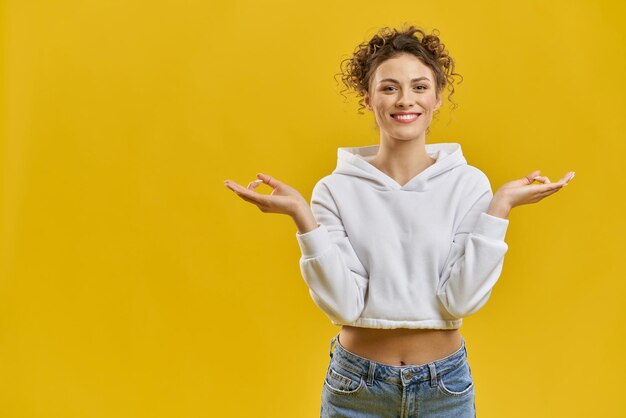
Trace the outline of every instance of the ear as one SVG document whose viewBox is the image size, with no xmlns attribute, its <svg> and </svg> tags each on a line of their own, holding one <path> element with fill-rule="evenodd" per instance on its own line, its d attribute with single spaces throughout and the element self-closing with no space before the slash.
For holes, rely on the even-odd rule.
<svg viewBox="0 0 626 418">
<path fill-rule="evenodd" d="M 434 110 L 438 110 L 441 106 L 442 104 L 442 98 L 440 95 L 439 97 L 436 104 L 434 108 Z"/>
<path fill-rule="evenodd" d="M 372 111 L 371 102 L 371 98 L 368 92 L 365 92 L 364 97 L 364 103 L 367 110 Z"/>
</svg>

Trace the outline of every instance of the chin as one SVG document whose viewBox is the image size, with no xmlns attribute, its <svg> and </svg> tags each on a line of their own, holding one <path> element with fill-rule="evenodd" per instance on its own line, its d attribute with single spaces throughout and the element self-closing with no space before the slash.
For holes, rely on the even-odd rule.
<svg viewBox="0 0 626 418">
<path fill-rule="evenodd" d="M 388 131 L 388 133 L 390 137 L 399 139 L 404 140 L 409 140 L 416 139 L 423 135 L 424 131 L 413 130 L 409 131 L 400 131 L 394 130 L 392 131 Z"/>
</svg>

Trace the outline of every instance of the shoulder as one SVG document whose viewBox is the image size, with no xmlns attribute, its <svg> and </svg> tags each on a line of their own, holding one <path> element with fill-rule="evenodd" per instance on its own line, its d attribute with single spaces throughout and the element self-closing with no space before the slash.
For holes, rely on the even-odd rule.
<svg viewBox="0 0 626 418">
<path fill-rule="evenodd" d="M 332 174 L 329 174 L 319 179 L 314 185 L 312 191 L 313 189 L 313 194 L 327 192 L 329 188 L 329 182 L 332 182 Z"/>
<path fill-rule="evenodd" d="M 322 194 L 332 194 L 332 191 L 350 179 L 350 177 L 340 175 L 332 173 L 327 175 L 326 175 L 318 180 L 313 187 L 313 195 Z"/>
<path fill-rule="evenodd" d="M 470 165 L 466 165 L 465 168 L 467 173 L 466 174 L 472 181 L 476 183 L 484 186 L 485 185 L 489 186 L 490 182 L 488 177 L 482 170 L 477 167 Z"/>
<path fill-rule="evenodd" d="M 315 205 L 320 204 L 328 207 L 336 205 L 332 190 L 333 188 L 332 186 L 334 181 L 332 173 L 319 179 L 314 185 L 311 192 L 311 204 Z"/>
<path fill-rule="evenodd" d="M 480 169 L 478 167 L 467 164 L 462 166 L 457 167 L 458 171 L 457 172 L 456 181 L 462 184 L 461 189 L 466 191 L 467 195 L 481 194 L 491 190 L 491 184 L 487 175 Z"/>
</svg>

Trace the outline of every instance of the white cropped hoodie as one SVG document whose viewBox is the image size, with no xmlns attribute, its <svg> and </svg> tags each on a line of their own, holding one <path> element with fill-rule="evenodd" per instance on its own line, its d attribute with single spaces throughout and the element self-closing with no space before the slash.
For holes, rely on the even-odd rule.
<svg viewBox="0 0 626 418">
<path fill-rule="evenodd" d="M 501 273 L 508 246 L 504 239 L 509 220 L 485 213 L 493 196 L 489 179 L 480 169 L 467 164 L 459 143 L 425 144 L 426 151 L 436 162 L 402 185 L 368 162 L 378 153 L 379 145 L 338 148 L 336 170 L 318 181 L 312 191 L 311 208 L 318 223 L 318 228 L 302 234 L 296 231 L 296 238 L 301 250 L 300 269 L 314 303 L 325 313 L 334 325 L 348 325 L 370 328 L 418 328 L 455 329 L 461 327 L 462 319 L 478 311 L 487 301 Z"/>
</svg>

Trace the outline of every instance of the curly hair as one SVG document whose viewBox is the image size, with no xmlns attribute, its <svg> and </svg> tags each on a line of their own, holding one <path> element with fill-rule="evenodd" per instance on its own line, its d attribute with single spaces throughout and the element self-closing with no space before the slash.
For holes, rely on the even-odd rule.
<svg viewBox="0 0 626 418">
<path fill-rule="evenodd" d="M 382 28 L 368 41 L 362 43 L 355 48 L 352 57 L 343 60 L 340 65 L 341 71 L 334 76 L 336 81 L 339 74 L 345 87 L 340 94 L 347 90 L 353 90 L 360 96 L 358 113 L 363 115 L 364 103 L 364 94 L 369 91 L 370 80 L 376 69 L 382 62 L 403 53 L 409 53 L 419 58 L 421 62 L 430 68 L 435 78 L 437 99 L 447 86 L 450 91 L 448 98 L 452 104 L 452 110 L 458 106 L 452 101 L 451 97 L 454 93 L 454 76 L 460 76 L 462 82 L 463 77 L 454 71 L 455 64 L 439 37 L 439 31 L 435 28 L 431 34 L 427 34 L 420 28 L 411 25 L 407 28 L 403 26 L 400 30 L 387 27 Z"/>
</svg>

